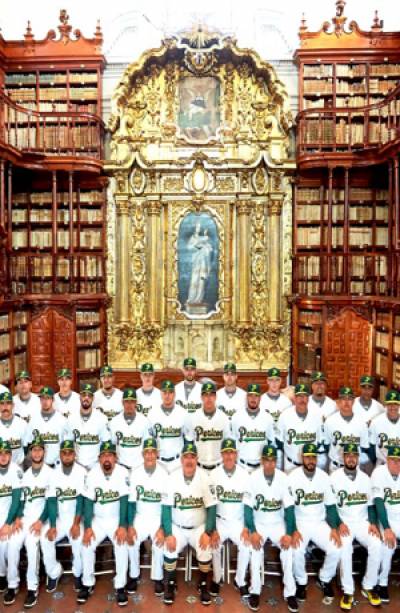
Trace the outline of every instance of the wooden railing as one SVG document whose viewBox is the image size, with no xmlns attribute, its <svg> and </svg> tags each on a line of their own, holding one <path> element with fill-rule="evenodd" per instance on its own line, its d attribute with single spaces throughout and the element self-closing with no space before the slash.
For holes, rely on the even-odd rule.
<svg viewBox="0 0 400 613">
<path fill-rule="evenodd" d="M 33 110 L 29 110 L 17 104 L 0 91 L 0 142 L 23 152 L 39 153 L 48 155 L 67 156 L 84 156 L 103 160 L 103 145 L 104 125 L 101 118 L 93 114 L 69 111 L 65 112 L 44 112 Z"/>
</svg>

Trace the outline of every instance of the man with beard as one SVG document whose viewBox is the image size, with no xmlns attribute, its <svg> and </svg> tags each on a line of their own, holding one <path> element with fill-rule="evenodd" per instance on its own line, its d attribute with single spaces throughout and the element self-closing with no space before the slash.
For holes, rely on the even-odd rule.
<svg viewBox="0 0 400 613">
<path fill-rule="evenodd" d="M 369 430 L 369 437 L 373 459 L 380 465 L 386 462 L 387 453 L 388 447 L 400 446 L 400 418 L 399 414 L 400 404 L 400 393 L 396 390 L 389 390 L 386 394 L 384 404 L 386 409 L 384 413 L 380 414 L 372 420 Z"/>
<path fill-rule="evenodd" d="M 23 465 L 25 453 L 24 452 L 24 448 L 26 445 L 26 438 L 28 425 L 25 420 L 14 414 L 13 398 L 11 392 L 5 392 L 0 395 L 0 438 L 9 443 L 12 453 L 12 461 L 21 467 Z"/>
<path fill-rule="evenodd" d="M 160 406 L 162 400 L 160 390 L 154 386 L 154 380 L 155 376 L 153 363 L 143 363 L 140 368 L 140 377 L 142 384 L 142 386 L 136 390 L 137 398 L 137 411 L 142 413 L 144 416 L 148 417 L 150 412 Z"/>
<path fill-rule="evenodd" d="M 370 375 L 363 375 L 360 379 L 360 389 L 361 393 L 359 397 L 355 398 L 353 409 L 354 414 L 360 417 L 366 421 L 367 425 L 370 425 L 371 421 L 385 411 L 381 403 L 374 399 L 373 397 L 375 382 L 374 378 Z"/>
<path fill-rule="evenodd" d="M 183 369 L 184 380 L 177 384 L 175 388 L 176 398 L 176 403 L 183 407 L 189 414 L 193 413 L 202 408 L 201 389 L 201 384 L 196 379 L 196 361 L 193 357 L 184 358 Z"/>
<path fill-rule="evenodd" d="M 94 409 L 99 409 L 105 416 L 109 421 L 123 410 L 122 401 L 122 391 L 114 386 L 114 376 L 112 367 L 108 365 L 104 365 L 100 370 L 100 376 L 101 388 L 94 393 L 93 406 Z"/>
<path fill-rule="evenodd" d="M 377 524 L 376 512 L 372 496 L 370 477 L 358 468 L 359 450 L 357 445 L 350 443 L 343 446 L 343 456 L 344 466 L 332 473 L 330 478 L 336 499 L 336 504 L 341 523 L 338 528 L 342 543 L 341 552 L 341 579 L 343 594 L 340 603 L 341 610 L 351 610 L 354 600 L 354 586 L 352 561 L 353 553 L 353 543 L 356 539 L 360 545 L 366 548 L 368 553 L 366 569 L 362 582 L 362 593 L 372 606 L 379 606 L 381 601 L 375 587 L 377 583 L 379 569 L 381 561 L 381 546 L 380 533 Z"/>
<path fill-rule="evenodd" d="M 66 439 L 62 442 L 60 448 L 60 463 L 56 467 L 54 477 L 56 485 L 56 490 L 58 509 L 58 516 L 55 528 L 51 528 L 41 534 L 41 545 L 43 556 L 43 560 L 47 576 L 47 587 L 46 591 L 50 593 L 55 591 L 60 577 L 63 571 L 62 567 L 56 558 L 56 543 L 67 538 L 72 550 L 72 571 L 74 578 L 74 586 L 76 591 L 81 590 L 81 578 L 82 572 L 81 549 L 82 536 L 81 531 L 81 520 L 83 513 L 83 500 L 84 484 L 86 476 L 86 469 L 76 462 L 75 446 L 73 440 Z"/>
<path fill-rule="evenodd" d="M 32 392 L 32 382 L 31 377 L 28 371 L 22 370 L 17 375 L 15 380 L 17 392 L 13 397 L 15 414 L 26 420 L 28 422 L 32 416 L 36 415 L 40 410 L 40 401 L 38 395 Z"/>
<path fill-rule="evenodd" d="M 170 380 L 164 380 L 161 384 L 161 406 L 155 408 L 150 412 L 149 417 L 153 434 L 157 441 L 159 453 L 159 460 L 169 474 L 180 465 L 180 454 L 184 441 L 184 428 L 187 415 L 186 411 L 180 406 L 175 404 L 175 384 Z"/>
<path fill-rule="evenodd" d="M 70 369 L 66 368 L 61 368 L 57 374 L 57 382 L 60 390 L 54 395 L 54 408 L 67 418 L 70 415 L 79 413 L 80 407 L 80 397 L 78 393 L 72 390 L 72 374 Z"/>
<path fill-rule="evenodd" d="M 320 371 L 316 371 L 311 374 L 311 388 L 312 392 L 308 402 L 308 408 L 311 412 L 315 411 L 322 419 L 323 422 L 338 409 L 336 403 L 333 399 L 326 395 L 327 387 L 327 380 L 325 374 Z"/>
<path fill-rule="evenodd" d="M 126 606 L 128 602 L 126 591 L 126 584 L 128 565 L 127 532 L 127 513 L 129 489 L 128 470 L 117 463 L 115 445 L 108 441 L 101 444 L 99 462 L 90 471 L 87 476 L 84 493 L 84 532 L 82 542 L 82 559 L 83 567 L 82 586 L 77 597 L 77 602 L 82 604 L 87 601 L 93 590 L 95 583 L 95 577 L 94 573 L 96 548 L 107 537 L 112 541 L 114 552 L 116 572 L 114 579 L 114 587 L 116 591 L 116 601 L 119 606 Z"/>
<path fill-rule="evenodd" d="M 237 411 L 241 411 L 246 408 L 247 404 L 246 391 L 237 386 L 237 375 L 236 364 L 232 362 L 227 362 L 224 366 L 224 372 L 223 377 L 224 383 L 224 387 L 218 389 L 216 397 L 217 401 L 217 408 L 223 411 L 228 417 L 231 420 L 233 416 Z"/>
<path fill-rule="evenodd" d="M 107 419 L 100 411 L 94 410 L 92 405 L 93 401 L 94 389 L 93 385 L 87 383 L 82 385 L 80 394 L 81 400 L 81 406 L 78 414 L 72 415 L 68 418 L 68 426 L 73 435 L 76 447 L 76 458 L 78 462 L 88 469 L 92 468 L 97 461 L 101 442 L 110 440 L 110 433 L 107 426 Z"/>
</svg>

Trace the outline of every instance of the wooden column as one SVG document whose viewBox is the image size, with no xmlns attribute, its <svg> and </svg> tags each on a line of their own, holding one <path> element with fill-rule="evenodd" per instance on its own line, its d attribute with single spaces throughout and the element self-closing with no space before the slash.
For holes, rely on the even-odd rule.
<svg viewBox="0 0 400 613">
<path fill-rule="evenodd" d="M 129 320 L 129 292 L 130 286 L 129 271 L 130 259 L 129 255 L 130 247 L 130 231 L 129 214 L 130 208 L 129 195 L 125 193 L 123 194 L 117 194 L 115 197 L 117 217 L 117 273 L 116 277 L 117 279 L 116 291 L 117 311 L 119 317 L 119 321 L 124 322 Z"/>
<path fill-rule="evenodd" d="M 5 230 L 5 161 L 0 159 L 0 224 Z"/>
<path fill-rule="evenodd" d="M 149 321 L 157 323 L 161 322 L 162 300 L 161 282 L 162 270 L 162 256 L 163 250 L 162 246 L 161 225 L 161 218 L 162 206 L 160 201 L 153 199 L 146 202 L 146 208 L 148 215 L 147 250 L 147 267 L 148 289 L 148 297 L 147 308 Z"/>
<path fill-rule="evenodd" d="M 57 172 L 53 170 L 52 175 L 52 292 L 55 293 L 57 284 Z"/>
<path fill-rule="evenodd" d="M 269 298 L 270 302 L 270 321 L 275 323 L 280 321 L 281 317 L 281 216 L 283 201 L 283 194 L 282 193 L 271 194 L 267 209 L 268 217 L 268 236 L 269 282 L 270 294 Z"/>
<path fill-rule="evenodd" d="M 250 224 L 249 218 L 251 210 L 250 202 L 241 200 L 237 206 L 238 226 L 238 239 L 237 243 L 238 257 L 237 261 L 238 277 L 238 291 L 237 295 L 238 303 L 237 311 L 239 323 L 245 323 L 250 320 L 249 309 L 250 279 Z"/>
</svg>

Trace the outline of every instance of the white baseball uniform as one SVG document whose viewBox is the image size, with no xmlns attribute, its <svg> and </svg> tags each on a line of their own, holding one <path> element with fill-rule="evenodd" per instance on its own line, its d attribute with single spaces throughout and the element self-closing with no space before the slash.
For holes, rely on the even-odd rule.
<svg viewBox="0 0 400 613">
<path fill-rule="evenodd" d="M 305 554 L 310 540 L 319 548 L 325 552 L 325 559 L 318 576 L 322 582 L 329 583 L 335 575 L 341 552 L 330 539 L 331 529 L 326 520 L 326 506 L 335 505 L 335 498 L 329 477 L 325 472 L 317 467 L 312 477 L 307 475 L 302 467 L 298 467 L 288 475 L 289 488 L 294 500 L 297 529 L 302 534 L 302 540 L 297 549 L 293 549 L 294 571 L 295 579 L 299 585 L 306 585 L 308 581 L 305 562 Z"/>
<path fill-rule="evenodd" d="M 293 548 L 283 549 L 280 543 L 281 539 L 287 532 L 284 517 L 284 510 L 294 505 L 293 498 L 289 490 L 288 476 L 276 468 L 272 480 L 265 478 L 263 467 L 260 467 L 249 476 L 248 494 L 244 499 L 245 504 L 252 508 L 256 531 L 262 536 L 263 544 L 269 539 L 273 545 L 280 549 L 280 556 L 283 572 L 284 597 L 295 596 L 296 586 L 293 573 Z M 251 556 L 251 583 L 250 593 L 259 595 L 261 591 L 261 575 L 263 571 L 264 547 L 259 550 L 252 549 Z"/>
<path fill-rule="evenodd" d="M 400 416 L 395 423 L 391 420 L 390 420 L 385 412 L 374 418 L 370 424 L 369 431 L 369 438 L 370 444 L 375 446 L 377 464 L 381 464 L 386 463 L 387 457 L 387 450 L 389 446 L 400 446 Z"/>
<path fill-rule="evenodd" d="M 131 418 L 126 418 L 124 411 L 112 419 L 109 423 L 109 427 L 112 442 L 116 445 L 118 462 L 129 469 L 139 466 L 143 462 L 142 452 L 144 440 L 151 435 L 151 426 L 149 420 L 142 413 L 137 413 Z"/>
<path fill-rule="evenodd" d="M 56 491 L 58 507 L 58 514 L 56 526 L 57 533 L 55 541 L 49 541 L 44 531 L 41 535 L 40 542 L 43 555 L 43 560 L 47 575 L 52 579 L 58 578 L 62 573 L 62 567 L 56 558 L 56 543 L 62 540 L 66 537 L 71 546 L 73 557 L 72 566 L 72 570 L 74 577 L 80 577 L 82 574 L 81 546 L 82 540 L 82 526 L 79 537 L 75 539 L 69 534 L 76 515 L 77 498 L 84 495 L 84 485 L 87 472 L 85 468 L 75 461 L 70 471 L 66 470 L 61 463 L 56 467 L 54 475 L 56 486 Z"/>
<path fill-rule="evenodd" d="M 220 539 L 218 550 L 213 551 L 213 577 L 215 582 L 219 584 L 222 578 L 221 551 L 224 542 L 229 539 L 238 547 L 237 569 L 235 578 L 236 584 L 240 587 L 245 585 L 245 578 L 250 556 L 250 547 L 242 542 L 241 535 L 244 528 L 244 497 L 248 491 L 248 472 L 238 464 L 232 472 L 227 472 L 221 464 L 213 472 L 211 478 L 212 485 L 214 486 L 217 499 L 217 519 L 216 526 Z"/>
<path fill-rule="evenodd" d="M 11 461 L 6 471 L 0 471 L 0 528 L 6 523 L 9 513 L 11 507 L 13 491 L 14 490 L 22 488 L 23 473 L 19 466 Z M 8 580 L 10 577 L 10 567 L 7 563 L 7 555 L 10 540 L 0 540 L 0 577 L 5 577 L 7 574 Z"/>
<path fill-rule="evenodd" d="M 259 467 L 262 449 L 268 442 L 275 442 L 274 426 L 272 417 L 267 412 L 260 409 L 253 411 L 246 408 L 243 412 L 237 413 L 233 416 L 231 424 L 232 433 L 237 442 L 238 460 L 248 471 Z"/>
<path fill-rule="evenodd" d="M 0 438 L 10 443 L 12 453 L 12 461 L 21 466 L 24 460 L 24 448 L 27 444 L 27 435 L 28 425 L 25 420 L 14 414 L 11 420 L 7 420 L 0 419 Z"/>
<path fill-rule="evenodd" d="M 72 437 L 66 418 L 57 411 L 53 411 L 53 413 L 46 415 L 41 411 L 29 420 L 26 436 L 26 439 L 29 444 L 35 437 L 41 437 L 45 445 L 45 462 L 53 467 L 59 459 L 60 447 L 61 442 L 66 439 Z"/>
<path fill-rule="evenodd" d="M 369 438 L 368 429 L 365 421 L 359 417 L 354 415 L 349 419 L 343 418 L 339 410 L 327 419 L 324 425 L 324 432 L 325 444 L 329 446 L 328 456 L 330 463 L 330 472 L 343 466 L 343 457 L 342 450 L 344 444 L 353 443 L 362 448 L 368 449 L 369 445 Z M 365 453 L 360 453 L 360 464 L 361 466 L 369 461 Z"/>
<path fill-rule="evenodd" d="M 9 388 L 4 385 L 0 383 L 0 394 L 6 392 L 10 392 Z"/>
<path fill-rule="evenodd" d="M 202 408 L 202 404 L 201 391 L 202 386 L 197 380 L 192 387 L 186 387 L 185 381 L 180 381 L 175 387 L 175 403 L 181 406 L 189 413 L 193 413 Z"/>
<path fill-rule="evenodd" d="M 353 404 L 353 413 L 358 416 L 360 416 L 368 424 L 376 417 L 385 411 L 384 406 L 379 402 L 373 398 L 371 400 L 371 404 L 368 408 L 364 407 L 360 400 L 360 397 L 356 397 Z"/>
<path fill-rule="evenodd" d="M 233 392 L 228 392 L 225 387 L 221 387 L 223 388 L 218 389 L 216 395 L 216 402 L 217 408 L 221 410 L 226 414 L 229 419 L 232 419 L 233 415 L 238 411 L 246 409 L 247 405 L 247 396 L 246 392 L 241 388 L 237 386 Z"/>
<path fill-rule="evenodd" d="M 88 546 L 82 546 L 82 555 L 83 571 L 82 582 L 84 586 L 89 587 L 94 586 L 95 582 L 94 568 L 96 548 L 107 536 L 113 544 L 115 560 L 116 572 L 114 579 L 114 589 L 120 589 L 125 587 L 127 578 L 128 562 L 128 549 L 126 543 L 118 544 L 115 537 L 115 532 L 119 526 L 120 514 L 120 501 L 122 497 L 129 495 L 129 478 L 127 469 L 116 463 L 110 476 L 105 474 L 99 462 L 89 472 L 87 476 L 84 493 L 85 497 L 94 502 L 94 511 L 92 523 L 92 528 L 95 536 Z"/>
<path fill-rule="evenodd" d="M 336 402 L 331 398 L 327 396 L 324 397 L 322 403 L 316 400 L 312 394 L 308 400 L 308 411 L 315 411 L 318 416 L 322 417 L 322 421 L 324 421 L 331 415 L 335 413 L 338 409 Z"/>
<path fill-rule="evenodd" d="M 151 580 L 161 581 L 163 577 L 163 569 L 164 549 L 155 544 L 155 536 L 161 525 L 161 503 L 166 500 L 167 474 L 163 466 L 157 463 L 154 471 L 148 472 L 143 465 L 132 470 L 130 478 L 129 501 L 136 504 L 136 512 L 133 525 L 136 531 L 136 539 L 133 546 L 129 547 L 130 574 L 131 578 L 137 578 L 140 573 L 139 558 L 140 544 L 150 537 L 152 544 Z"/>
<path fill-rule="evenodd" d="M 370 476 L 357 468 L 354 479 L 348 475 L 345 468 L 340 468 L 332 473 L 330 477 L 336 500 L 337 509 L 341 520 L 348 527 L 350 534 L 342 537 L 341 558 L 341 579 L 343 592 L 350 595 L 354 595 L 354 586 L 352 562 L 354 540 L 367 549 L 368 553 L 366 570 L 362 582 L 362 588 L 369 591 L 376 586 L 381 559 L 381 540 L 369 533 L 368 507 L 373 505 Z"/>
<path fill-rule="evenodd" d="M 184 441 L 184 428 L 187 417 L 186 411 L 180 405 L 175 405 L 172 410 L 165 410 L 162 406 L 151 410 L 149 418 L 153 435 L 156 438 L 159 452 L 159 460 L 169 474 L 180 465 L 180 455 Z"/>
<path fill-rule="evenodd" d="M 212 414 L 208 414 L 202 409 L 187 417 L 184 428 L 185 432 L 185 439 L 191 441 L 195 441 L 198 453 L 198 465 L 207 470 L 211 470 L 221 462 L 221 446 L 222 440 L 230 436 L 231 432 L 229 418 L 221 410 L 217 409 Z"/>
<path fill-rule="evenodd" d="M 101 442 L 112 439 L 107 426 L 107 418 L 99 411 L 93 409 L 88 417 L 81 414 L 71 415 L 67 420 L 69 428 L 75 441 L 76 458 L 78 462 L 88 469 L 92 468 L 97 461 Z"/>
<path fill-rule="evenodd" d="M 279 418 L 277 424 L 277 440 L 283 448 L 284 454 L 284 467 L 286 474 L 302 465 L 302 452 L 304 444 L 311 443 L 316 444 L 317 448 L 323 441 L 323 432 L 322 417 L 314 411 L 307 410 L 305 416 L 299 414 L 294 405 L 284 411 Z"/>
<path fill-rule="evenodd" d="M 39 396 L 31 391 L 29 398 L 26 400 L 21 399 L 19 394 L 15 394 L 13 397 L 14 409 L 14 413 L 27 421 L 29 421 L 31 417 L 35 415 L 41 411 L 41 405 Z"/>
<path fill-rule="evenodd" d="M 281 413 L 291 406 L 292 406 L 292 402 L 285 394 L 281 393 L 274 395 L 267 392 L 261 395 L 260 405 L 260 409 L 268 412 L 273 419 L 275 425 L 276 424 Z"/>
<path fill-rule="evenodd" d="M 141 386 L 136 392 L 137 398 L 137 411 L 148 417 L 152 410 L 158 408 L 162 404 L 162 400 L 161 393 L 159 389 L 154 386 L 150 392 L 145 392 Z"/>
<path fill-rule="evenodd" d="M 53 404 L 54 408 L 67 418 L 73 414 L 78 414 L 80 410 L 81 403 L 80 396 L 77 392 L 71 391 L 69 395 L 64 397 L 60 395 L 60 392 L 57 392 L 54 396 Z"/>
<path fill-rule="evenodd" d="M 123 405 L 122 401 L 123 397 L 123 392 L 117 388 L 113 388 L 111 393 L 105 393 L 102 388 L 98 390 L 94 393 L 93 404 L 93 409 L 99 409 L 105 415 L 108 420 L 110 420 L 118 414 L 123 411 Z"/>
</svg>

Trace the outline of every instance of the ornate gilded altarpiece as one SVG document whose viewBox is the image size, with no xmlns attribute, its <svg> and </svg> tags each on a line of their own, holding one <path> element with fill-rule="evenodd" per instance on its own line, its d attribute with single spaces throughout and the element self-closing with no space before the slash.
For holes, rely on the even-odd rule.
<svg viewBox="0 0 400 613">
<path fill-rule="evenodd" d="M 123 369 L 137 368 L 143 361 L 150 360 L 159 368 L 180 367 L 184 356 L 193 354 L 201 368 L 220 368 L 227 359 L 235 360 L 241 369 L 259 369 L 274 365 L 284 368 L 289 366 L 290 314 L 287 298 L 291 291 L 291 197 L 290 178 L 294 166 L 289 157 L 289 131 L 292 124 L 287 94 L 273 67 L 251 50 L 238 48 L 235 40 L 200 28 L 165 40 L 160 48 L 148 51 L 125 71 L 112 99 L 110 158 L 105 167 L 111 177 L 108 204 L 108 290 L 113 302 L 109 311 L 109 360 L 115 367 Z"/>
</svg>

